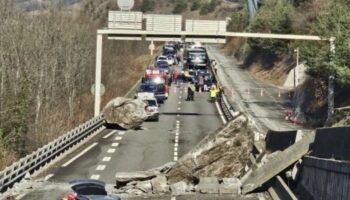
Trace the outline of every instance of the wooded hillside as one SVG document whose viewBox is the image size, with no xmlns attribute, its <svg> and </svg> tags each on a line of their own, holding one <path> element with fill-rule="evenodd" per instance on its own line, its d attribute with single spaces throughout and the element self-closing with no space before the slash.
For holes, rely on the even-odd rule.
<svg viewBox="0 0 350 200">
<path fill-rule="evenodd" d="M 63 8 L 52 7 L 38 12 L 28 12 L 14 8 L 12 0 L 0 0 L 0 22 L 1 26 L 0 43 L 0 169 L 28 153 L 57 137 L 73 127 L 93 117 L 93 103 L 94 99 L 90 89 L 94 82 L 95 74 L 96 31 L 107 18 L 105 8 L 95 4 L 86 5 L 80 13 L 63 12 Z M 150 57 L 147 49 L 148 44 L 140 42 L 107 42 L 105 37 L 104 47 L 103 74 L 102 81 L 106 88 L 106 93 L 103 97 L 103 105 L 112 98 L 125 93 L 140 77 L 144 67 L 148 65 Z"/>
</svg>

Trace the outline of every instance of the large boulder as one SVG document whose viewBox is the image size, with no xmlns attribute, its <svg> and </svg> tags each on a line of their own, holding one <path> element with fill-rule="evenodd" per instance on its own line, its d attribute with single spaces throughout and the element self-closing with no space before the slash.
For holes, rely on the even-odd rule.
<svg viewBox="0 0 350 200">
<path fill-rule="evenodd" d="M 120 97 L 118 97 L 109 102 L 103 110 L 102 112 L 104 115 L 107 122 L 108 123 L 113 124 L 117 124 L 121 127 L 125 129 L 136 129 L 140 127 L 141 125 L 149 116 L 145 109 L 146 104 L 141 100 L 137 99 L 131 99 Z"/>
</svg>

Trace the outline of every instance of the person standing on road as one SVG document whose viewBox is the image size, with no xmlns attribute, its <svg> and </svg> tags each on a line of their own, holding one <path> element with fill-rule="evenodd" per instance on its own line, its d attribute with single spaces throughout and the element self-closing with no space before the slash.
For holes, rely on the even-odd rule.
<svg viewBox="0 0 350 200">
<path fill-rule="evenodd" d="M 214 83 L 211 87 L 210 92 L 210 98 L 212 103 L 214 103 L 216 101 L 217 89 Z"/>
<path fill-rule="evenodd" d="M 175 69 L 172 74 L 172 78 L 174 83 L 177 84 L 177 81 L 178 75 Z"/>
<path fill-rule="evenodd" d="M 194 101 L 195 87 L 195 85 L 194 84 L 190 84 L 191 89 L 192 93 L 191 97 L 191 101 Z"/>
<path fill-rule="evenodd" d="M 201 75 L 199 75 L 198 78 L 198 91 L 201 92 L 203 91 L 204 81 L 204 77 Z"/>
<path fill-rule="evenodd" d="M 218 101 L 222 101 L 221 100 L 223 93 L 223 87 L 221 86 L 219 86 L 217 90 L 217 95 L 216 96 Z"/>
<path fill-rule="evenodd" d="M 194 93 L 192 89 L 191 85 L 188 85 L 187 90 L 187 96 L 186 101 L 190 101 L 194 99 L 194 96 L 193 98 L 194 94 L 192 93 Z"/>
</svg>

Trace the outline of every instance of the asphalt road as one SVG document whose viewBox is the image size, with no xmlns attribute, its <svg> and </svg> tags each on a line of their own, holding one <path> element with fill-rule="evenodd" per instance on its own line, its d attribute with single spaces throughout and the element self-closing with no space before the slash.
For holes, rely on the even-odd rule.
<svg viewBox="0 0 350 200">
<path fill-rule="evenodd" d="M 241 68 L 233 57 L 226 56 L 220 49 L 221 45 L 212 45 L 207 47 L 212 58 L 216 59 L 218 63 L 218 74 L 221 84 L 225 86 L 225 91 L 231 104 L 236 108 L 247 113 L 257 126 L 259 130 L 265 132 L 269 129 L 279 131 L 302 129 L 304 128 L 284 120 L 284 112 L 290 104 L 290 100 L 287 98 L 288 94 L 279 93 L 281 89 L 253 78 L 246 70 Z"/>
<path fill-rule="evenodd" d="M 179 89 L 174 84 L 171 88 L 171 92 L 169 98 L 160 108 L 160 122 L 145 122 L 142 130 L 132 130 L 124 131 L 107 129 L 103 131 L 85 145 L 47 171 L 46 176 L 50 178 L 48 186 L 33 191 L 22 199 L 49 199 L 59 199 L 67 190 L 67 182 L 74 179 L 85 179 L 87 178 L 98 179 L 112 185 L 115 183 L 114 175 L 118 172 L 124 172 L 144 170 L 160 166 L 166 163 L 176 160 L 190 150 L 210 132 L 215 130 L 222 125 L 222 121 L 214 104 L 208 102 L 208 93 L 196 93 L 195 97 L 195 101 L 185 101 L 187 84 L 183 83 Z"/>
</svg>

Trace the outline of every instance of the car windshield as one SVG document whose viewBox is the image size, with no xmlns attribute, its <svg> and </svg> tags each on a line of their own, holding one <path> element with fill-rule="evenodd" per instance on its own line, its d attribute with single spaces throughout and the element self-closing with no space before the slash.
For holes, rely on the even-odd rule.
<svg viewBox="0 0 350 200">
<path fill-rule="evenodd" d="M 158 60 L 166 60 L 168 58 L 164 57 L 158 57 Z"/>
<path fill-rule="evenodd" d="M 167 61 L 158 61 L 156 64 L 156 66 L 164 65 L 168 65 Z"/>
<path fill-rule="evenodd" d="M 167 65 L 163 64 L 162 65 L 158 65 L 158 68 L 163 69 L 167 69 L 169 66 L 166 64 Z"/>
<path fill-rule="evenodd" d="M 140 90 L 142 92 L 154 92 L 156 89 L 155 85 L 149 84 L 145 85 L 141 85 Z"/>
<path fill-rule="evenodd" d="M 205 52 L 190 52 L 189 54 L 189 58 L 193 60 L 198 59 L 202 59 L 202 60 L 207 58 L 207 56 Z"/>
<path fill-rule="evenodd" d="M 146 100 L 147 105 L 150 106 L 157 106 L 157 104 L 155 100 Z"/>
<path fill-rule="evenodd" d="M 159 84 L 155 87 L 157 87 L 157 92 L 164 92 L 165 91 L 165 87 L 164 84 Z"/>
</svg>

